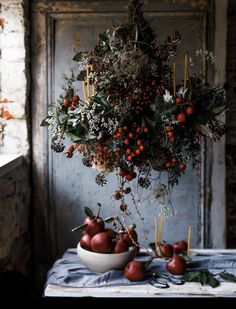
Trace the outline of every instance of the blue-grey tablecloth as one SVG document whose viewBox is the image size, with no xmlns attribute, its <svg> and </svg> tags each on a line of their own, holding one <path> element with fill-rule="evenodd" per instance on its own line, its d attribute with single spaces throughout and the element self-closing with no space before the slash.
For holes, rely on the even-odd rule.
<svg viewBox="0 0 236 309">
<path fill-rule="evenodd" d="M 149 281 L 135 282 L 131 282 L 123 276 L 123 270 L 112 270 L 102 274 L 92 272 L 82 264 L 77 254 L 76 249 L 68 249 L 65 253 L 62 258 L 56 261 L 48 273 L 46 285 L 50 284 L 71 287 L 89 287 L 112 286 L 116 285 L 120 286 L 125 285 L 144 284 Z M 201 254 L 193 256 L 193 261 L 188 263 L 188 269 L 207 269 L 213 273 L 217 273 L 221 271 L 226 271 L 236 275 L 236 255 L 231 253 L 220 253 L 216 254 Z M 165 267 L 166 261 L 162 259 L 154 259 L 147 269 L 151 272 L 166 274 L 167 272 Z M 149 256 L 141 256 L 134 258 L 137 260 L 147 260 Z"/>
</svg>

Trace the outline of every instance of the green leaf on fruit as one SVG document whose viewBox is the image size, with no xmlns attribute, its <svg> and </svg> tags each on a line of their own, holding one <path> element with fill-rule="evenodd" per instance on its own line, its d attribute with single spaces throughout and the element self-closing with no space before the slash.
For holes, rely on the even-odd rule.
<svg viewBox="0 0 236 309">
<path fill-rule="evenodd" d="M 88 225 L 87 224 L 83 224 L 83 225 L 78 226 L 74 228 L 71 230 L 73 232 L 78 231 L 82 232 L 81 231 L 85 230 Z"/>
<path fill-rule="evenodd" d="M 146 260 L 148 261 L 145 261 L 145 267 L 149 266 L 153 260 L 155 258 L 151 256 Z"/>
<path fill-rule="evenodd" d="M 109 217 L 108 217 L 103 220 L 105 223 L 110 223 L 114 221 L 115 219 L 115 217 L 111 217 L 113 216 Z"/>
<path fill-rule="evenodd" d="M 191 257 L 190 257 L 185 254 L 177 254 L 185 260 L 185 262 L 189 262 L 192 261 Z"/>
<path fill-rule="evenodd" d="M 95 216 L 94 215 L 91 209 L 87 207 L 85 207 L 84 210 L 86 215 L 91 218 L 91 217 Z"/>
<path fill-rule="evenodd" d="M 221 278 L 227 281 L 234 282 L 236 282 L 236 276 L 230 273 L 224 272 L 223 272 L 219 274 Z"/>
</svg>

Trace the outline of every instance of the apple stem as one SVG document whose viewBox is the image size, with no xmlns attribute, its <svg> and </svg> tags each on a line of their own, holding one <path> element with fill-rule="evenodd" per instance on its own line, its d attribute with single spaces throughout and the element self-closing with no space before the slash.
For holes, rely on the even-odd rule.
<svg viewBox="0 0 236 309">
<path fill-rule="evenodd" d="M 125 230 L 126 230 L 125 226 L 123 225 L 119 217 L 120 216 L 116 216 L 115 218 L 119 223 L 120 224 L 122 229 Z"/>
<path fill-rule="evenodd" d="M 97 218 L 98 218 L 100 214 L 101 204 L 99 203 L 97 203 L 98 207 L 98 211 L 96 217 Z"/>
<path fill-rule="evenodd" d="M 136 247 L 143 248 L 145 249 L 147 253 L 149 253 L 148 249 L 139 245 L 139 244 L 135 242 L 135 241 L 132 237 L 129 231 L 129 227 L 128 229 L 123 216 L 121 216 L 123 221 L 124 225 L 121 224 L 120 219 L 119 220 L 120 223 L 125 230 L 129 236 L 132 242 Z M 134 226 L 136 227 L 135 223 Z"/>
</svg>

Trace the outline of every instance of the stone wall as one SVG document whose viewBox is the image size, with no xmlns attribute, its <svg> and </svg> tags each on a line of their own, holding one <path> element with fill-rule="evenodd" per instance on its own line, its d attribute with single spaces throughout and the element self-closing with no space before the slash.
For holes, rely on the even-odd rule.
<svg viewBox="0 0 236 309">
<path fill-rule="evenodd" d="M 30 248 L 29 214 L 30 214 L 30 160 L 29 123 L 30 123 L 28 110 L 29 76 L 28 38 L 29 34 L 28 9 L 28 1 L 20 0 L 0 0 L 0 7 L 0 91 L 0 108 L 3 112 L 2 115 L 9 119 L 5 120 L 5 125 L 3 129 L 2 139 L 0 142 L 0 161 L 1 159 L 1 154 L 21 154 L 25 157 L 23 165 L 0 178 L 0 272 L 11 270 L 15 270 L 25 274 L 29 273 L 30 257 L 31 253 Z M 3 124 L 4 117 L 1 117 L 0 120 Z"/>
<path fill-rule="evenodd" d="M 231 103 L 230 109 L 227 113 L 226 118 L 226 127 L 227 131 L 226 136 L 226 192 L 227 214 L 227 247 L 232 248 L 236 248 L 236 0 L 229 0 L 228 5 L 228 24 L 227 47 L 227 78 L 230 85 L 231 86 L 227 93 L 228 98 Z"/>
<path fill-rule="evenodd" d="M 29 218 L 29 202 L 30 195 L 28 183 L 28 172 L 24 165 L 23 165 L 9 173 L 0 179 L 0 246 L 0 272 L 4 271 L 15 270 L 25 274 L 28 274 L 30 263 L 30 255 Z"/>
</svg>

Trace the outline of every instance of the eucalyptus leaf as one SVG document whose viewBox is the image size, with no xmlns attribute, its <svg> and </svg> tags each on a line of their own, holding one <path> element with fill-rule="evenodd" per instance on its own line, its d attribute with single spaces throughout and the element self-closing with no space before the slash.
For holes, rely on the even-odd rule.
<svg viewBox="0 0 236 309">
<path fill-rule="evenodd" d="M 203 273 L 200 273 L 199 280 L 202 286 L 207 284 L 208 280 L 208 276 L 205 272 L 201 272 Z"/>
<path fill-rule="evenodd" d="M 200 285 L 208 285 L 212 287 L 213 288 L 217 287 L 219 285 L 219 281 L 214 277 L 214 275 L 207 270 L 198 270 L 194 271 L 191 271 L 186 273 L 182 276 L 182 280 L 185 282 L 198 282 L 202 284 Z"/>
<path fill-rule="evenodd" d="M 69 139 L 73 142 L 79 141 L 81 139 L 79 137 L 72 133 L 68 132 L 66 134 Z"/>
<path fill-rule="evenodd" d="M 207 280 L 206 285 L 209 285 L 214 288 L 218 286 L 219 286 L 220 282 L 215 278 L 213 276 L 212 274 L 212 276 L 208 276 Z"/>
<path fill-rule="evenodd" d="M 85 214 L 89 217 L 90 217 L 90 218 L 94 216 L 94 215 L 91 209 L 87 207 L 84 207 Z"/>
<path fill-rule="evenodd" d="M 83 54 L 84 53 L 80 52 L 76 54 L 73 58 L 74 61 L 79 62 L 82 60 Z"/>
<path fill-rule="evenodd" d="M 59 118 L 59 114 L 57 110 L 56 110 L 53 116 L 53 118 L 56 124 L 60 125 L 61 124 Z"/>
<path fill-rule="evenodd" d="M 69 117 L 65 114 L 60 114 L 58 117 L 60 124 L 65 124 L 67 122 L 68 118 Z"/>
<path fill-rule="evenodd" d="M 40 125 L 41 126 L 50 126 L 50 123 L 47 121 L 53 117 L 45 117 L 47 118 L 43 119 Z"/>
<path fill-rule="evenodd" d="M 213 134 L 212 130 L 207 126 L 205 125 L 200 124 L 198 125 L 197 126 L 201 132 L 203 134 L 212 138 Z"/>
<path fill-rule="evenodd" d="M 211 112 L 216 115 L 218 115 L 222 113 L 226 108 L 227 110 L 228 105 L 221 105 L 223 106 L 218 106 L 210 109 L 210 113 Z"/>
<path fill-rule="evenodd" d="M 223 272 L 219 274 L 221 278 L 227 281 L 234 282 L 236 282 L 236 276 L 233 274 L 225 272 Z"/>
<path fill-rule="evenodd" d="M 79 75 L 77 76 L 77 80 L 80 81 L 84 81 L 86 74 L 86 72 L 85 71 L 81 71 Z"/>
</svg>

